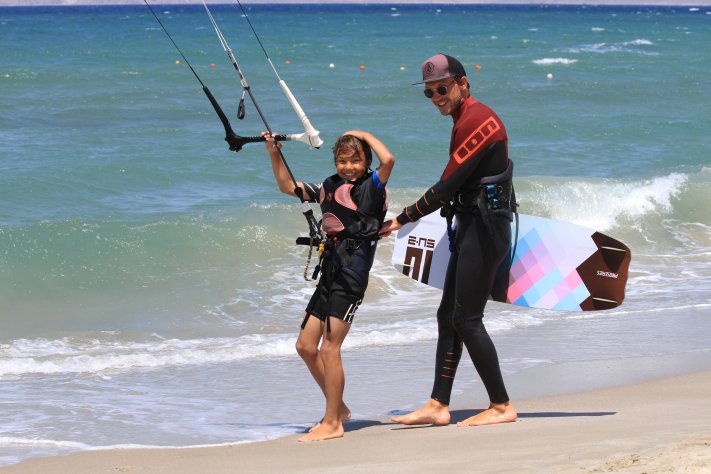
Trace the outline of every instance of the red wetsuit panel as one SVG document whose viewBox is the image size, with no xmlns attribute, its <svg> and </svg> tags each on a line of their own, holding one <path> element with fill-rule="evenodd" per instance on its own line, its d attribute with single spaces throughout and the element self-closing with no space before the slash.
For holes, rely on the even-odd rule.
<svg viewBox="0 0 711 474">
<path fill-rule="evenodd" d="M 453 115 L 454 124 L 451 137 L 449 161 L 439 181 L 432 186 L 416 203 L 406 208 L 396 219 L 401 223 L 414 222 L 423 216 L 435 211 L 451 200 L 455 193 L 468 183 L 477 182 L 484 177 L 498 174 L 504 171 L 508 165 L 507 148 L 507 134 L 503 123 L 491 108 L 469 96 L 462 105 L 457 113 Z M 498 148 L 505 153 L 489 153 L 492 144 L 502 141 L 505 146 Z"/>
</svg>

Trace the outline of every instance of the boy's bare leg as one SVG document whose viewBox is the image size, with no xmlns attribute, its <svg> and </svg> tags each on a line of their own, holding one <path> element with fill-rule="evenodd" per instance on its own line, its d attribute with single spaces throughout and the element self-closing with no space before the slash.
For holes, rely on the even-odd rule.
<svg viewBox="0 0 711 474">
<path fill-rule="evenodd" d="M 463 427 L 470 426 L 478 426 L 517 421 L 517 412 L 509 402 L 501 404 L 497 404 L 491 403 L 489 408 L 475 415 L 457 423 L 457 426 Z"/>
<path fill-rule="evenodd" d="M 391 421 L 406 425 L 415 425 L 428 424 L 445 425 L 449 423 L 451 416 L 449 411 L 449 407 L 434 399 L 431 399 L 419 409 L 405 415 L 399 416 L 391 417 Z"/>
<path fill-rule="evenodd" d="M 323 362 L 319 354 L 318 347 L 325 325 L 318 318 L 311 316 L 308 320 L 306 325 L 297 338 L 296 349 L 302 359 L 305 363 L 310 373 L 321 389 L 325 397 L 325 379 Z M 351 411 L 343 402 L 339 413 L 342 420 L 347 422 L 351 417 Z M 309 431 L 318 426 L 319 422 L 313 427 L 311 427 Z"/>
<path fill-rule="evenodd" d="M 331 332 L 324 331 L 320 352 L 320 357 L 323 363 L 324 377 L 324 391 L 326 398 L 326 410 L 323 419 L 304 436 L 298 441 L 318 441 L 341 437 L 344 433 L 341 412 L 343 404 L 342 400 L 345 383 L 345 379 L 341 357 L 341 346 L 350 328 L 350 324 L 332 317 L 330 322 Z"/>
</svg>

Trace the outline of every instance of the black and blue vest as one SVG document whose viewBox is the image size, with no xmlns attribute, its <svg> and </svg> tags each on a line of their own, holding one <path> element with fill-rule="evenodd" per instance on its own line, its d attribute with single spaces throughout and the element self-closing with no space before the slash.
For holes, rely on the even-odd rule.
<svg viewBox="0 0 711 474">
<path fill-rule="evenodd" d="M 322 213 L 322 227 L 332 248 L 331 256 L 333 268 L 347 273 L 355 278 L 363 285 L 367 285 L 368 275 L 374 259 L 379 230 L 384 220 L 387 209 L 387 192 L 384 186 L 378 186 L 372 172 L 368 172 L 362 177 L 354 182 L 340 178 L 337 174 L 329 177 L 323 183 L 320 190 L 319 201 Z"/>
</svg>

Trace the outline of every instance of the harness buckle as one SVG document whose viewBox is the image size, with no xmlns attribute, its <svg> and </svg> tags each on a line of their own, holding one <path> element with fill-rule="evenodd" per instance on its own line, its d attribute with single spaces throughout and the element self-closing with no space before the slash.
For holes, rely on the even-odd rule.
<svg viewBox="0 0 711 474">
<path fill-rule="evenodd" d="M 499 198 L 500 194 L 503 189 L 500 185 L 490 184 L 484 186 L 484 190 L 486 198 L 490 208 L 494 210 L 500 209 L 501 205 Z"/>
<path fill-rule="evenodd" d="M 341 245 L 345 246 L 346 251 L 347 250 L 353 250 L 357 249 L 360 245 L 361 241 L 359 241 L 355 239 L 348 238 L 343 240 Z"/>
</svg>

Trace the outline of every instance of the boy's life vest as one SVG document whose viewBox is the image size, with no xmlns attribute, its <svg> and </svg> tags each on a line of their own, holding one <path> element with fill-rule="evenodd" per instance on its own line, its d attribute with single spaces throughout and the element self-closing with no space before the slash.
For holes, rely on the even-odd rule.
<svg viewBox="0 0 711 474">
<path fill-rule="evenodd" d="M 322 229 L 326 235 L 324 252 L 322 256 L 323 264 L 330 263 L 325 271 L 343 271 L 355 278 L 363 285 L 367 285 L 368 275 L 374 260 L 378 233 L 385 218 L 387 207 L 387 192 L 384 185 L 380 184 L 375 173 L 369 170 L 364 176 L 353 182 L 341 178 L 336 174 L 329 177 L 321 184 L 318 199 L 322 213 Z M 306 188 L 313 188 L 313 184 Z"/>
</svg>

